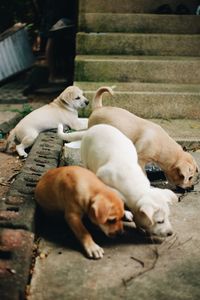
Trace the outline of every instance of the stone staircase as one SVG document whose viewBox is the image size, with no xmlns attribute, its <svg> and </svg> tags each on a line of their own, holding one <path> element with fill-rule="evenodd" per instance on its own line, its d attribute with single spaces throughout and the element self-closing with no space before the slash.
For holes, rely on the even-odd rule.
<svg viewBox="0 0 200 300">
<path fill-rule="evenodd" d="M 79 24 L 76 43 L 75 76 L 75 84 L 81 87 L 89 98 L 91 99 L 96 89 L 103 85 L 116 86 L 114 98 L 105 95 L 104 105 L 121 106 L 142 117 L 161 119 L 191 119 L 196 120 L 200 119 L 200 16 L 195 15 L 195 11 L 200 1 L 172 0 L 87 0 L 79 0 Z M 170 14 L 155 14 L 156 8 L 167 3 L 172 10 Z M 174 14 L 176 9 L 181 3 L 189 9 L 190 13 L 186 15 Z M 90 112 L 90 107 L 86 113 Z"/>
</svg>

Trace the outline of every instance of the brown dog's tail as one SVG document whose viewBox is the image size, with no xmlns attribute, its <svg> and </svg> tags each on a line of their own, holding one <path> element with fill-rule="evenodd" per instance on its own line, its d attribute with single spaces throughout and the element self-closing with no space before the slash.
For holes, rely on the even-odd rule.
<svg viewBox="0 0 200 300">
<path fill-rule="evenodd" d="M 95 95 L 92 101 L 92 111 L 93 111 L 98 108 L 102 107 L 102 97 L 103 93 L 108 92 L 112 97 L 114 94 L 113 88 L 116 86 L 109 87 L 105 86 L 106 87 L 101 87 L 97 90 Z"/>
</svg>

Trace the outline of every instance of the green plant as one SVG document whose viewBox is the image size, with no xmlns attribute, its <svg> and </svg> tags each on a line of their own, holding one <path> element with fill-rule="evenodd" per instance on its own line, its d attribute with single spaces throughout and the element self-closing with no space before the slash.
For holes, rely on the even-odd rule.
<svg viewBox="0 0 200 300">
<path fill-rule="evenodd" d="M 23 104 L 22 109 L 9 109 L 9 111 L 13 112 L 17 112 L 21 114 L 22 114 L 23 118 L 24 117 L 28 114 L 33 111 L 33 108 L 28 104 Z"/>
</svg>

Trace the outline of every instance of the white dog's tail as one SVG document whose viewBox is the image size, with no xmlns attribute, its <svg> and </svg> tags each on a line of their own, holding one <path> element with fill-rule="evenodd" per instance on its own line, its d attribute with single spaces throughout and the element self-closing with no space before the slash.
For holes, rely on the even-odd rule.
<svg viewBox="0 0 200 300">
<path fill-rule="evenodd" d="M 102 97 L 103 93 L 108 92 L 112 97 L 114 94 L 113 88 L 115 88 L 115 86 L 110 87 L 104 86 L 106 87 L 101 87 L 97 90 L 95 95 L 92 101 L 92 111 L 98 108 L 102 107 Z"/>
<path fill-rule="evenodd" d="M 5 151 L 9 153 L 9 152 L 13 152 L 14 151 L 16 146 L 15 141 L 16 136 L 15 132 L 15 128 L 11 130 L 7 139 L 6 143 L 6 147 Z"/>
<path fill-rule="evenodd" d="M 65 141 L 70 142 L 74 141 L 81 140 L 84 135 L 84 133 L 87 131 L 81 131 L 68 133 L 64 133 L 63 129 L 63 125 L 61 124 L 59 124 L 57 129 L 57 133 L 60 139 L 61 139 Z"/>
</svg>

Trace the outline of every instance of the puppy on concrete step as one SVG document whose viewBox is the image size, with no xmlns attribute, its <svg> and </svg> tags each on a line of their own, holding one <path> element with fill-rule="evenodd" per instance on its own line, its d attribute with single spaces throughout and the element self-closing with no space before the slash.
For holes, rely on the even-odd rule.
<svg viewBox="0 0 200 300">
<path fill-rule="evenodd" d="M 88 119 L 78 118 L 78 109 L 85 107 L 90 102 L 83 96 L 83 92 L 79 88 L 74 86 L 70 86 L 63 91 L 56 99 L 49 104 L 43 106 L 33 111 L 22 119 L 11 132 L 7 140 L 7 151 L 10 152 L 16 147 L 18 154 L 23 157 L 27 157 L 27 152 L 26 154 L 25 149 L 29 147 L 33 144 L 40 132 L 50 129 L 57 128 L 58 124 L 61 123 L 73 129 L 77 130 L 86 129 L 87 127 Z M 21 143 L 16 146 L 15 143 L 15 139 Z"/>
<path fill-rule="evenodd" d="M 43 210 L 49 214 L 55 214 L 61 212 L 63 212 L 66 221 L 71 228 L 75 235 L 82 245 L 86 252 L 88 257 L 96 259 L 102 258 L 104 253 L 103 249 L 94 242 L 90 234 L 82 223 L 82 218 L 85 213 L 94 224 L 98 225 L 107 236 L 112 236 L 123 231 L 123 226 L 122 219 L 124 215 L 124 207 L 123 202 L 118 195 L 97 178 L 95 174 L 88 170 L 77 166 L 68 166 L 54 169 L 47 171 L 42 177 L 36 186 L 35 195 L 36 200 L 43 209 Z"/>
</svg>

